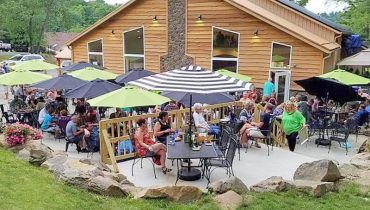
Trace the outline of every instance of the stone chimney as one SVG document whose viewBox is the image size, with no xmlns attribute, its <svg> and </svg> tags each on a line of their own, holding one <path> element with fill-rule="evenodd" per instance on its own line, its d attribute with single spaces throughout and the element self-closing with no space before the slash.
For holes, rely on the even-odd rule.
<svg viewBox="0 0 370 210">
<path fill-rule="evenodd" d="M 185 45 L 186 41 L 186 14 L 187 0 L 167 0 L 168 8 L 168 51 L 168 55 L 161 56 L 160 61 L 160 67 L 161 71 L 166 71 L 170 70 L 177 69 L 184 66 L 193 64 L 193 58 L 185 55 L 185 51 L 186 47 Z"/>
</svg>

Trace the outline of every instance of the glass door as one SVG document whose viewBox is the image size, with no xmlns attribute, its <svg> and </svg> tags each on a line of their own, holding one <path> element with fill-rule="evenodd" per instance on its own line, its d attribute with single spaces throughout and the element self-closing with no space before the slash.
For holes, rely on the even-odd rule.
<svg viewBox="0 0 370 210">
<path fill-rule="evenodd" d="M 289 100 L 290 86 L 290 79 L 291 75 L 290 71 L 272 71 L 271 70 L 270 75 L 274 82 L 275 86 L 275 88 L 276 98 L 279 104 Z"/>
</svg>

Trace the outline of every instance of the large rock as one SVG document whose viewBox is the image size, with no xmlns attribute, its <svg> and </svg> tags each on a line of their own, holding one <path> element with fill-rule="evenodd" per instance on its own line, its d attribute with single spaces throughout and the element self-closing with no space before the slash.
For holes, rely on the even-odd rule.
<svg viewBox="0 0 370 210">
<path fill-rule="evenodd" d="M 230 190 L 232 190 L 237 193 L 242 194 L 249 191 L 248 187 L 238 178 L 234 176 L 233 177 L 227 178 L 213 182 L 208 187 L 209 192 L 213 193 L 220 194 L 224 193 Z"/>
<path fill-rule="evenodd" d="M 47 168 L 50 171 L 55 173 L 56 174 L 61 174 L 64 169 L 64 164 L 67 160 L 68 157 L 64 155 L 57 155 L 47 160 L 43 163 L 42 163 L 41 167 Z"/>
<path fill-rule="evenodd" d="M 223 209 L 229 210 L 233 210 L 238 208 L 242 206 L 243 204 L 243 197 L 233 191 L 229 191 L 225 193 L 218 195 L 214 197 L 214 201 Z"/>
<path fill-rule="evenodd" d="M 366 139 L 360 147 L 358 151 L 358 153 L 361 153 L 370 152 L 370 138 Z"/>
<path fill-rule="evenodd" d="M 274 176 L 260 182 L 257 184 L 250 187 L 251 192 L 252 191 L 259 192 L 280 192 L 285 191 L 291 188 L 291 186 L 290 182 L 286 181 L 281 177 L 279 176 Z"/>
<path fill-rule="evenodd" d="M 350 161 L 351 164 L 356 166 L 358 168 L 368 170 L 370 169 L 370 153 L 366 153 L 367 152 L 363 153 L 357 154 L 355 156 L 354 155 Z"/>
<path fill-rule="evenodd" d="M 341 165 L 338 168 L 342 176 L 349 180 L 353 179 L 354 178 L 359 177 L 361 172 L 364 170 L 360 169 L 354 165 L 346 163 Z"/>
<path fill-rule="evenodd" d="M 88 190 L 91 191 L 95 192 L 102 195 L 111 196 L 117 196 L 121 197 L 126 196 L 130 193 L 129 192 L 124 190 L 118 182 L 113 180 L 112 179 L 100 176 L 99 176 L 92 178 L 88 184 Z"/>
<path fill-rule="evenodd" d="M 48 159 L 52 157 L 53 150 L 48 147 L 37 140 L 32 140 L 34 141 L 29 141 L 24 145 L 19 145 L 9 148 L 9 150 L 16 153 L 18 158 L 28 161 L 32 164 L 35 165 L 39 166 Z"/>
<path fill-rule="evenodd" d="M 164 187 L 156 187 L 146 188 L 137 193 L 136 192 L 135 198 L 156 199 L 167 199 L 173 201 L 184 202 L 188 202 L 198 200 L 202 197 L 202 192 L 199 188 L 191 186 L 166 186 Z"/>
<path fill-rule="evenodd" d="M 305 180 L 310 181 L 329 182 L 335 182 L 342 178 L 342 177 L 339 170 L 337 166 L 333 161 L 329 160 L 319 160 L 309 163 L 305 163 L 299 166 L 297 170 L 295 171 L 294 176 L 294 180 Z"/>
<path fill-rule="evenodd" d="M 299 191 L 304 192 L 316 197 L 320 197 L 329 192 L 337 190 L 333 182 L 321 182 L 315 181 L 299 180 L 295 180 L 294 183 L 294 187 Z"/>
<path fill-rule="evenodd" d="M 79 160 L 67 159 L 67 160 L 63 165 L 64 170 L 58 171 L 54 171 L 58 173 L 55 173 L 55 174 L 57 178 L 67 183 L 75 186 L 79 186 L 86 189 L 88 188 L 88 184 L 89 180 L 94 178 L 98 176 L 104 176 L 103 172 L 97 167 L 93 165 L 89 165 L 81 162 Z"/>
</svg>

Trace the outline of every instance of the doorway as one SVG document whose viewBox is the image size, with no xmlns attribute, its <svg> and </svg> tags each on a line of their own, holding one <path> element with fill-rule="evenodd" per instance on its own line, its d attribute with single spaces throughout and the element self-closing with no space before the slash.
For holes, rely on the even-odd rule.
<svg viewBox="0 0 370 210">
<path fill-rule="evenodd" d="M 290 94 L 290 83 L 291 73 L 290 71 L 282 70 L 270 70 L 270 76 L 275 85 L 275 88 L 276 98 L 279 104 L 289 100 Z"/>
</svg>

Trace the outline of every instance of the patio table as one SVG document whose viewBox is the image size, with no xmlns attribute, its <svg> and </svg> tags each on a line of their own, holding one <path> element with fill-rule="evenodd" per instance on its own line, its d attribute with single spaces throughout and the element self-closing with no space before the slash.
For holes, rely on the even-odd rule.
<svg viewBox="0 0 370 210">
<path fill-rule="evenodd" d="M 178 168 L 177 176 L 175 184 L 176 185 L 179 179 L 186 181 L 194 181 L 200 179 L 202 176 L 207 178 L 208 184 L 210 181 L 210 174 L 208 171 L 207 160 L 213 158 L 217 158 L 219 157 L 214 146 L 215 145 L 208 146 L 204 144 L 201 145 L 201 149 L 198 151 L 194 151 L 183 140 L 181 141 L 175 142 L 175 144 L 167 146 L 167 159 L 177 160 L 177 170 Z M 199 159 L 203 163 L 202 168 L 202 172 L 191 165 L 190 159 Z M 187 166 L 184 166 L 180 163 L 182 159 L 188 159 L 188 163 Z M 181 165 L 181 170 L 180 168 Z"/>
</svg>

